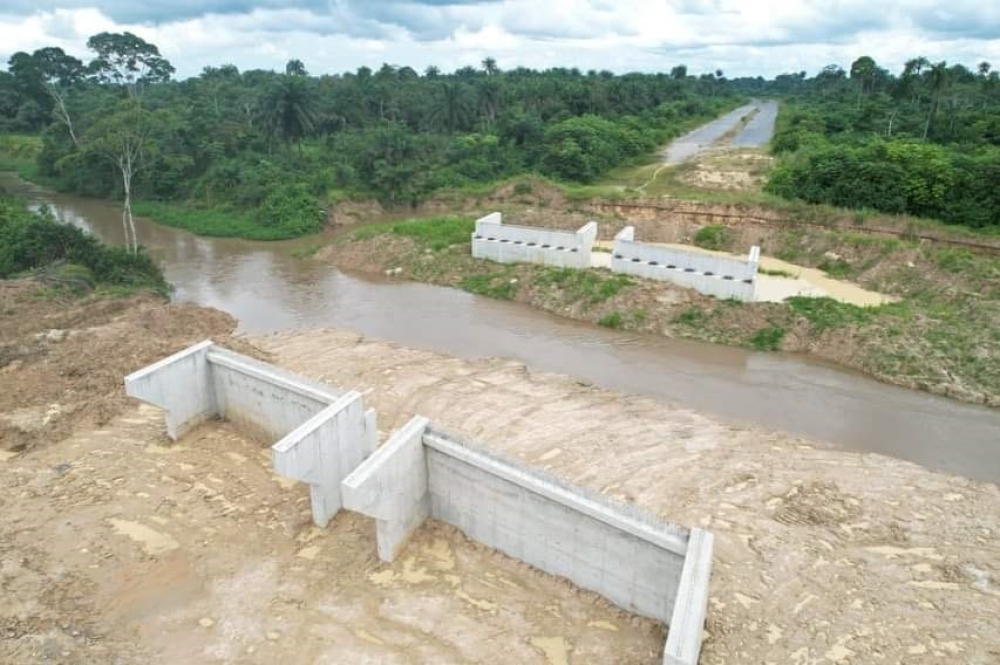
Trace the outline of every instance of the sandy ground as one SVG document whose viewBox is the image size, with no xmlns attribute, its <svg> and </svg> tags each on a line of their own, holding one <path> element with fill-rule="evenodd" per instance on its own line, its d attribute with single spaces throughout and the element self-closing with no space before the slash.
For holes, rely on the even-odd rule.
<svg viewBox="0 0 1000 665">
<path fill-rule="evenodd" d="M 598 597 L 469 541 L 452 528 L 432 522 L 420 530 L 394 565 L 377 562 L 372 521 L 344 512 L 324 531 L 310 525 L 306 487 L 278 479 L 271 471 L 265 446 L 213 422 L 168 446 L 161 415 L 151 407 L 130 405 L 102 425 L 76 420 L 76 432 L 6 453 L 0 461 L 0 663 L 26 663 L 659 663 L 665 627 L 627 614 Z M 499 360 L 471 362 L 358 338 L 342 331 L 312 331 L 241 340 L 293 370 L 367 393 L 366 400 L 378 409 L 382 438 L 418 412 L 439 425 L 608 494 L 637 503 L 681 524 L 708 526 L 718 539 L 702 663 L 996 663 L 1000 657 L 1000 546 L 1000 489 L 939 474 L 888 458 L 833 451 L 786 435 L 724 424 L 653 400 L 602 391 L 556 375 L 530 375 L 520 364 Z M 4 391 L 45 362 L 24 355 L 23 365 L 0 376 Z M 82 379 L 68 356 L 62 366 L 64 399 Z M 121 353 L 128 355 L 128 336 L 120 338 Z"/>
<path fill-rule="evenodd" d="M 1000 487 L 927 471 L 915 465 L 879 456 L 835 451 L 788 435 L 729 425 L 648 399 L 598 390 L 558 376 L 532 376 L 519 364 L 495 360 L 472 363 L 328 331 L 276 335 L 254 340 L 287 367 L 338 384 L 372 392 L 366 397 L 379 411 L 381 428 L 397 428 L 416 412 L 431 418 L 435 423 L 605 493 L 637 503 L 683 525 L 703 525 L 716 533 L 716 551 L 702 665 L 738 663 L 966 663 L 974 665 L 1000 662 Z M 570 662 L 588 662 L 587 657 L 570 648 Z"/>
<path fill-rule="evenodd" d="M 756 302 L 781 302 L 792 296 L 830 297 L 842 302 L 863 306 L 875 306 L 899 300 L 888 295 L 865 289 L 854 283 L 833 279 L 821 270 L 805 267 L 762 255 L 760 265 L 761 269 L 787 272 L 792 276 L 781 276 L 758 274 L 757 281 Z M 731 253 L 708 250 L 691 245 L 671 243 L 649 243 L 682 250 L 746 260 L 745 255 L 736 255 Z M 611 268 L 611 253 L 601 251 L 592 253 L 592 267 Z M 613 242 L 597 241 L 594 246 L 609 250 L 613 247 Z"/>
</svg>

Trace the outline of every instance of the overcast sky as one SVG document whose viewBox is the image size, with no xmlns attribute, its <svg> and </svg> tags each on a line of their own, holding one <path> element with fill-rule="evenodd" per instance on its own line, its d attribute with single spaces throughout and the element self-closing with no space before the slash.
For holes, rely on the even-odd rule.
<svg viewBox="0 0 1000 665">
<path fill-rule="evenodd" d="M 385 62 L 422 69 L 433 63 L 447 72 L 492 56 L 502 68 L 563 66 L 617 71 L 665 71 L 682 62 L 694 73 L 723 69 L 727 76 L 765 75 L 804 70 L 812 74 L 832 62 L 847 67 L 857 55 L 870 54 L 884 67 L 897 71 L 906 59 L 919 55 L 973 66 L 984 59 L 1000 66 L 1000 0 L 305 0 L 101 0 L 1 0 L 0 5 L 0 62 L 5 63 L 12 53 L 54 45 L 87 60 L 86 38 L 101 31 L 131 31 L 159 46 L 162 54 L 173 63 L 180 78 L 198 74 L 204 66 L 231 63 L 241 68 L 283 69 L 286 60 L 300 58 L 312 74 L 342 72 L 366 65 L 375 69 Z"/>
</svg>

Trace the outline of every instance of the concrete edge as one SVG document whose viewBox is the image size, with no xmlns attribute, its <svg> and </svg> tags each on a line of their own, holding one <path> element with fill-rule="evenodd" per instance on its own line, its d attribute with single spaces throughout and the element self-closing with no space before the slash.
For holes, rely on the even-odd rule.
<svg viewBox="0 0 1000 665">
<path fill-rule="evenodd" d="M 208 363 L 219 365 L 281 387 L 319 401 L 331 404 L 337 401 L 341 394 L 320 383 L 289 372 L 274 371 L 278 368 L 231 351 L 216 348 L 209 351 L 208 356 Z"/>
<path fill-rule="evenodd" d="M 359 491 L 371 478 L 377 472 L 394 457 L 401 447 L 406 445 L 416 436 L 422 436 L 426 431 L 429 425 L 429 419 L 418 415 L 413 417 L 402 427 L 393 433 L 385 443 L 379 447 L 341 481 L 343 507 L 377 519 L 385 519 L 377 507 L 363 506 L 357 497 Z"/>
<path fill-rule="evenodd" d="M 704 623 L 706 618 L 709 593 L 709 583 L 712 565 L 714 535 L 700 528 L 693 528 L 691 533 L 679 583 L 674 607 L 668 629 L 668 638 L 665 646 L 663 661 L 664 665 L 697 665 L 700 654 Z"/>
<path fill-rule="evenodd" d="M 656 545 L 668 551 L 683 556 L 688 552 L 689 532 L 682 527 L 662 519 L 631 504 L 615 501 L 587 489 L 567 484 L 554 476 L 505 457 L 472 446 L 438 430 L 428 428 L 425 432 L 423 439 L 425 445 L 444 454 L 452 456 L 491 474 L 613 527 Z"/>
<path fill-rule="evenodd" d="M 288 452 L 298 442 L 311 434 L 333 416 L 353 402 L 362 398 L 361 394 L 355 391 L 350 391 L 340 397 L 331 404 L 298 426 L 291 432 L 271 446 L 272 452 L 279 454 Z"/>
<path fill-rule="evenodd" d="M 215 343 L 211 340 L 205 340 L 185 349 L 144 367 L 126 376 L 124 380 L 126 391 L 130 383 L 143 378 L 154 373 L 163 368 L 170 365 L 187 356 L 193 355 L 207 348 L 215 346 Z"/>
</svg>

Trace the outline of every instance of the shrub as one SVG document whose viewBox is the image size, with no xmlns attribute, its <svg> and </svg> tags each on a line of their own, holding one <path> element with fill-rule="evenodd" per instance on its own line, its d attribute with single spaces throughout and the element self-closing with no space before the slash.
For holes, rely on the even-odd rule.
<svg viewBox="0 0 1000 665">
<path fill-rule="evenodd" d="M 507 273 L 491 273 L 485 274 L 469 275 L 460 282 L 460 286 L 463 290 L 475 294 L 503 300 L 511 300 L 516 295 L 517 283 L 510 278 Z"/>
<path fill-rule="evenodd" d="M 710 225 L 701 228 L 696 233 L 694 237 L 694 244 L 699 247 L 711 250 L 724 250 L 730 247 L 733 241 L 733 235 L 731 230 L 727 227 L 719 225 Z"/>
<path fill-rule="evenodd" d="M 32 213 L 22 202 L 0 199 L 0 278 L 8 278 L 23 272 L 41 269 L 56 264 L 74 264 L 60 266 L 54 274 L 70 280 L 134 288 L 149 288 L 165 294 L 168 286 L 159 267 L 143 249 L 134 255 L 123 248 L 105 246 L 95 237 L 71 225 L 57 222 L 48 210 Z"/>
<path fill-rule="evenodd" d="M 779 351 L 781 343 L 787 332 L 783 328 L 776 326 L 769 326 L 756 331 L 750 338 L 749 343 L 752 348 L 759 351 Z"/>
<path fill-rule="evenodd" d="M 598 324 L 604 327 L 615 329 L 622 327 L 623 323 L 623 317 L 621 313 L 617 311 L 613 311 L 603 316 L 598 320 Z"/>
</svg>

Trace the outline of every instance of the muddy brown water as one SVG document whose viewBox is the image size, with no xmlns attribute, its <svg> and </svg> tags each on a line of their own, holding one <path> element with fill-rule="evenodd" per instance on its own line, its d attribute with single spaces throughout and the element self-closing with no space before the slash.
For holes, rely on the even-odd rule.
<svg viewBox="0 0 1000 665">
<path fill-rule="evenodd" d="M 317 242 L 313 239 L 268 243 L 205 237 L 138 219 L 139 239 L 163 266 L 168 280 L 175 285 L 174 299 L 223 309 L 240 320 L 240 331 L 249 334 L 308 327 L 344 327 L 368 336 L 467 358 L 504 357 L 524 362 L 531 370 L 557 372 L 610 389 L 654 396 L 731 421 L 787 431 L 850 449 L 881 453 L 976 479 L 1000 482 L 1000 411 L 886 385 L 853 372 L 795 355 L 766 353 L 610 330 L 574 322 L 516 303 L 496 301 L 452 289 L 344 273 L 327 264 L 295 258 L 295 251 Z M 34 203 L 50 205 L 58 217 L 94 233 L 109 243 L 122 243 L 121 212 L 108 203 L 50 193 L 0 173 L 0 186 L 16 191 Z"/>
</svg>

